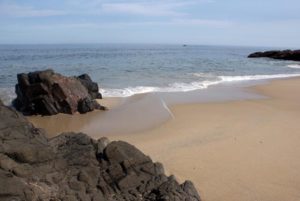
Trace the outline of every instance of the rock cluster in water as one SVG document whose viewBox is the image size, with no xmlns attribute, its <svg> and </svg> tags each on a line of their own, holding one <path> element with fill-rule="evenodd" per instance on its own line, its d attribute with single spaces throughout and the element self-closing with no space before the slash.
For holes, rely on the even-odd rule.
<svg viewBox="0 0 300 201">
<path fill-rule="evenodd" d="M 257 52 L 253 53 L 248 56 L 250 58 L 266 57 L 275 59 L 290 60 L 296 61 L 300 61 L 300 50 L 286 50 L 282 51 L 275 51 Z"/>
<path fill-rule="evenodd" d="M 95 99 L 102 98 L 101 94 L 97 91 L 99 91 L 97 83 L 93 82 L 90 77 L 86 74 L 81 75 L 77 77 L 67 77 L 57 73 L 52 70 L 46 70 L 44 71 L 40 71 L 32 72 L 27 74 L 23 73 L 17 75 L 18 81 L 15 90 L 18 97 L 12 102 L 16 109 L 27 115 L 37 114 L 46 115 L 53 115 L 59 113 L 63 113 L 72 114 L 76 112 L 85 113 L 97 109 L 106 109 L 97 103 Z"/>
<path fill-rule="evenodd" d="M 133 146 L 125 142 L 120 141 L 110 142 L 105 138 L 95 140 L 82 133 L 65 133 L 51 139 L 47 139 L 43 130 L 37 129 L 32 125 L 19 113 L 14 110 L 3 105 L 0 100 L 0 201 L 139 201 L 200 201 L 200 198 L 193 184 L 189 180 L 180 185 L 173 176 L 167 177 L 164 173 L 163 166 L 159 163 L 155 163 L 147 156 Z"/>
</svg>

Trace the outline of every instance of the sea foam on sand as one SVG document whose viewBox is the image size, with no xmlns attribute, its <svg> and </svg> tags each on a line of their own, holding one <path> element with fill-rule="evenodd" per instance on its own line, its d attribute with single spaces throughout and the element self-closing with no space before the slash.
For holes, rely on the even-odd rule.
<svg viewBox="0 0 300 201">
<path fill-rule="evenodd" d="M 207 79 L 202 81 L 196 81 L 188 83 L 178 82 L 170 84 L 166 87 L 146 86 L 141 86 L 121 88 L 117 89 L 109 88 L 100 89 L 100 91 L 104 97 L 126 97 L 131 96 L 135 94 L 139 94 L 153 92 L 184 92 L 207 88 L 210 86 L 219 84 L 223 83 L 232 82 L 258 80 L 265 80 L 269 79 L 282 78 L 295 77 L 300 76 L 300 74 L 284 74 L 262 75 L 257 75 L 235 76 L 214 76 L 210 74 L 198 73 L 192 73 L 196 77 Z M 300 64 L 299 67 L 300 69 Z"/>
</svg>

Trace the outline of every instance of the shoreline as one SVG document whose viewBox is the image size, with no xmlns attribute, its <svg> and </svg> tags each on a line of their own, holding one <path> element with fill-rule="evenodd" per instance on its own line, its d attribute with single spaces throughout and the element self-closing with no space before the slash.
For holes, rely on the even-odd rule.
<svg viewBox="0 0 300 201">
<path fill-rule="evenodd" d="M 270 201 L 297 200 L 300 196 L 298 189 L 300 185 L 300 175 L 297 170 L 300 166 L 298 158 L 300 151 L 300 137 L 298 133 L 300 127 L 298 121 L 300 117 L 300 96 L 295 92 L 300 84 L 300 78 L 273 80 L 272 82 L 250 88 L 250 90 L 267 95 L 267 99 L 233 101 L 217 103 L 183 104 L 174 106 L 170 108 L 176 118 L 159 127 L 137 134 L 113 136 L 109 138 L 116 140 L 126 140 L 134 144 L 145 152 L 152 156 L 154 160 L 162 161 L 169 173 L 177 175 L 179 180 L 188 179 L 193 180 L 204 201 L 216 201 L 220 200 L 231 201 L 248 201 L 259 200 Z"/>
<path fill-rule="evenodd" d="M 244 83 L 257 83 L 265 82 L 278 79 L 282 79 L 298 77 L 300 76 L 299 72 L 290 74 L 289 73 L 283 74 L 263 74 L 251 75 L 221 76 L 216 76 L 217 80 L 208 80 L 196 81 L 186 83 L 182 82 L 176 82 L 163 87 L 155 86 L 141 86 L 121 88 L 103 88 L 98 91 L 103 94 L 103 96 L 109 99 L 124 99 L 143 94 L 169 94 L 192 93 L 195 91 L 200 91 L 205 90 L 224 85 L 236 85 L 236 83 L 241 84 L 240 88 L 245 88 Z M 12 87 L 0 87 L 0 96 L 5 105 L 11 105 L 12 100 L 16 98 L 15 87 L 11 86 Z M 299 69 L 297 62 L 293 64 L 289 64 L 292 66 L 297 66 L 295 67 L 289 67 Z M 196 73 L 191 73 L 194 74 L 201 79 L 202 74 Z M 99 85 L 102 83 L 98 83 Z"/>
<path fill-rule="evenodd" d="M 252 89 L 258 86 L 266 84 L 276 80 L 294 79 L 292 78 L 272 78 L 274 79 L 244 81 L 230 82 L 221 84 L 213 85 L 207 88 L 184 92 L 153 92 L 138 94 L 128 97 L 110 97 L 96 100 L 110 110 L 105 111 L 94 111 L 84 114 L 76 114 L 72 115 L 64 114 L 59 114 L 51 116 L 27 116 L 28 120 L 38 127 L 44 128 L 50 136 L 48 137 L 53 137 L 63 132 L 69 132 L 76 131 L 86 133 L 93 137 L 102 136 L 113 136 L 124 135 L 143 132 L 161 125 L 174 118 L 171 107 L 178 105 L 188 104 L 217 103 L 224 103 L 232 101 L 253 100 L 267 98 L 262 94 Z"/>
<path fill-rule="evenodd" d="M 300 167 L 298 157 L 300 153 L 300 137 L 297 133 L 300 129 L 299 121 L 300 117 L 300 96 L 297 92 L 300 85 L 300 78 L 275 79 L 246 89 L 247 91 L 262 94 L 267 98 L 258 98 L 250 100 L 233 100 L 217 102 L 195 103 L 175 104 L 169 107 L 173 117 L 153 127 L 130 134 L 125 132 L 121 134 L 107 136 L 112 140 L 124 140 L 133 144 L 155 160 L 163 163 L 168 174 L 175 174 L 180 181 L 187 179 L 192 180 L 204 201 L 217 201 L 221 200 L 230 201 L 249 201 L 258 200 L 271 201 L 294 200 L 300 197 L 298 189 L 300 185 L 300 175 L 297 171 Z M 103 133 L 99 132 L 98 134 L 90 134 L 93 138 L 103 137 Z M 92 119 L 86 118 L 86 122 L 81 123 L 88 125 Z M 129 119 L 135 116 L 128 113 L 125 117 Z M 141 95 L 137 100 L 143 100 Z M 59 127 L 58 123 L 54 126 Z"/>
<path fill-rule="evenodd" d="M 299 73 L 295 73 L 291 74 L 273 74 L 267 75 L 269 74 L 246 75 L 220 76 L 215 76 L 216 80 L 205 80 L 199 81 L 195 80 L 191 82 L 187 83 L 179 82 L 172 83 L 167 86 L 162 87 L 154 86 L 141 86 L 121 88 L 100 89 L 100 92 L 106 97 L 114 97 L 125 98 L 140 94 L 155 93 L 175 93 L 190 92 L 194 91 L 210 89 L 212 87 L 223 85 L 233 84 L 237 82 L 243 83 L 244 82 L 258 82 L 272 80 L 277 79 L 281 79 L 299 77 L 300 75 Z M 196 77 L 201 79 L 203 75 L 200 73 L 191 73 Z M 291 64 L 294 66 L 299 64 Z"/>
</svg>

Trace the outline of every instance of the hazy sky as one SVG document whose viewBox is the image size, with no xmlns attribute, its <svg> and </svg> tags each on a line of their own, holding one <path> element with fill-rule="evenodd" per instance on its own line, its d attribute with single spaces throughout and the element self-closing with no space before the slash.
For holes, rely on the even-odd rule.
<svg viewBox="0 0 300 201">
<path fill-rule="evenodd" d="M 294 47 L 300 48 L 300 0 L 180 0 L 46 0 L 0 0 L 0 43 L 129 43 L 159 43 L 229 45 L 273 46 Z"/>
</svg>

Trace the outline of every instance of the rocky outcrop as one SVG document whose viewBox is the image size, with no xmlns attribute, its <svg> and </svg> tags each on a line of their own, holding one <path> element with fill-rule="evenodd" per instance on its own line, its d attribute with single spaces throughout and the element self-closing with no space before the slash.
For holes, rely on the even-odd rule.
<svg viewBox="0 0 300 201">
<path fill-rule="evenodd" d="M 90 77 L 86 74 L 76 77 L 67 77 L 54 72 L 53 70 L 46 70 L 44 71 L 38 71 L 26 74 L 22 73 L 17 75 L 18 83 L 15 88 L 17 98 L 12 102 L 16 109 L 27 115 L 37 114 L 46 115 L 53 115 L 59 113 L 63 113 L 72 114 L 78 111 L 81 113 L 85 113 L 97 109 L 106 109 L 93 100 L 97 98 L 102 98 L 101 94 L 98 91 L 98 87 L 97 83 L 93 82 Z"/>
<path fill-rule="evenodd" d="M 92 80 L 88 74 L 83 74 L 77 77 L 77 78 L 81 83 L 88 91 L 88 92 L 92 99 L 102 99 L 102 95 L 99 92 L 98 84 L 92 81 Z"/>
<path fill-rule="evenodd" d="M 289 50 L 285 50 L 283 51 L 275 51 L 257 52 L 253 53 L 248 56 L 248 58 L 253 58 L 266 57 L 276 59 L 287 60 L 300 61 L 300 50 L 293 50 L 295 51 Z"/>
<path fill-rule="evenodd" d="M 189 180 L 180 185 L 173 176 L 167 177 L 164 173 L 163 166 L 159 163 L 155 163 L 147 156 L 130 144 L 121 141 L 109 142 L 107 138 L 103 138 L 95 140 L 82 133 L 65 133 L 51 139 L 46 139 L 44 131 L 34 127 L 19 113 L 12 109 L 0 104 L 0 201 L 10 201 L 14 200 L 21 201 L 128 201 L 200 201 L 199 195 L 193 185 Z"/>
</svg>

